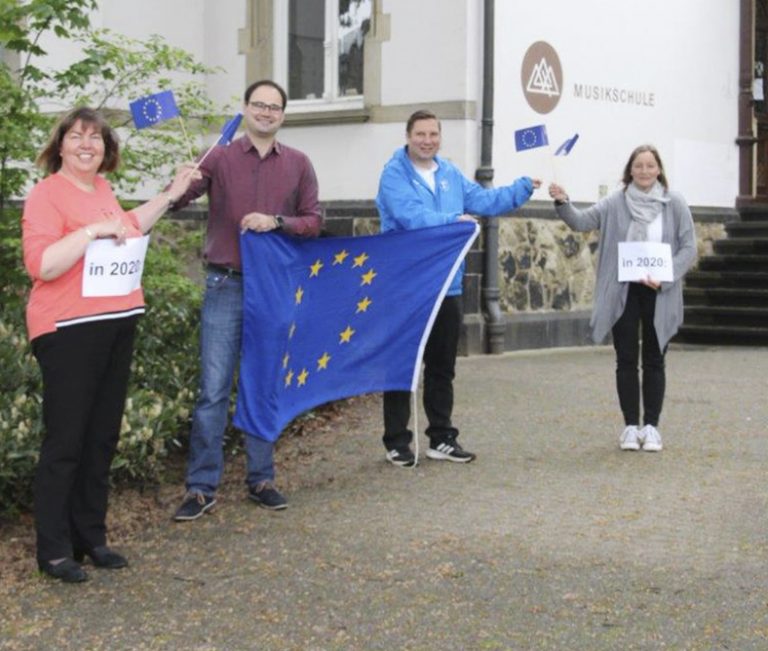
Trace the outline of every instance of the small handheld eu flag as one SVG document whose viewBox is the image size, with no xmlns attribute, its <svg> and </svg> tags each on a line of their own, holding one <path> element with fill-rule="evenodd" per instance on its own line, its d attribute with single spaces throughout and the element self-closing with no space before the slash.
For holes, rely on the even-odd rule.
<svg viewBox="0 0 768 651">
<path fill-rule="evenodd" d="M 515 131 L 515 147 L 517 151 L 522 151 L 549 145 L 546 126 L 542 124 L 518 130 Z"/>
<path fill-rule="evenodd" d="M 135 125 L 137 129 L 141 129 L 153 126 L 167 120 L 171 119 L 180 115 L 172 90 L 168 90 L 141 98 L 130 103 L 130 108 Z"/>
<path fill-rule="evenodd" d="M 579 137 L 579 133 L 575 133 L 572 137 L 565 140 L 558 148 L 555 152 L 554 156 L 566 156 L 570 153 L 572 149 Z"/>
<path fill-rule="evenodd" d="M 242 113 L 238 113 L 221 128 L 221 135 L 218 141 L 221 144 L 230 144 L 242 121 L 243 117 Z"/>
</svg>

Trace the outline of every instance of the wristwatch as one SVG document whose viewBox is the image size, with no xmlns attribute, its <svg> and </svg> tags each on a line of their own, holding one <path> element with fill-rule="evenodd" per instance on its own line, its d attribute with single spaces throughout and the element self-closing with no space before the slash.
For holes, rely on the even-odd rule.
<svg viewBox="0 0 768 651">
<path fill-rule="evenodd" d="M 281 215 L 277 214 L 279 215 L 275 215 L 275 220 L 277 225 L 276 228 L 278 230 L 282 230 L 285 224 L 284 219 Z"/>
</svg>

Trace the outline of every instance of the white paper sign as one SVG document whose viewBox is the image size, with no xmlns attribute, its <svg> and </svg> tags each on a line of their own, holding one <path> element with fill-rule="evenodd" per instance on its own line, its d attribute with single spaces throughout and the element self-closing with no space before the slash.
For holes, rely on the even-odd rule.
<svg viewBox="0 0 768 651">
<path fill-rule="evenodd" d="M 671 247 L 668 243 L 656 242 L 634 242 L 618 242 L 618 282 L 624 282 L 651 279 L 657 282 L 665 281 L 670 282 L 674 280 L 672 262 Z"/>
<path fill-rule="evenodd" d="M 149 235 L 140 237 L 128 238 L 123 245 L 116 245 L 113 239 L 94 240 L 89 244 L 85 254 L 83 274 L 82 295 L 86 297 L 121 296 L 126 295 L 139 288 L 149 241 Z"/>
</svg>

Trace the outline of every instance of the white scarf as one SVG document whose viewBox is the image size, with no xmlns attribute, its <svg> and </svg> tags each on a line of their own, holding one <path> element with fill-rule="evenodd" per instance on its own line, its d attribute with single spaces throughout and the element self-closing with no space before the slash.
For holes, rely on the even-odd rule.
<svg viewBox="0 0 768 651">
<path fill-rule="evenodd" d="M 663 211 L 664 205 L 670 201 L 663 186 L 657 180 L 651 188 L 646 192 L 642 190 L 633 183 L 627 186 L 625 193 L 625 198 L 632 220 L 626 236 L 627 241 L 647 241 L 647 227 Z"/>
</svg>

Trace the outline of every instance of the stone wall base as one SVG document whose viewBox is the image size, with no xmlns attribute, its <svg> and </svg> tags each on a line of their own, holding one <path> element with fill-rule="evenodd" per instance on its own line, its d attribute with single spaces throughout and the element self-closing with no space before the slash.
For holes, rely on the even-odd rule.
<svg viewBox="0 0 768 651">
<path fill-rule="evenodd" d="M 505 351 L 524 350 L 555 347 L 569 347 L 587 345 L 593 345 L 589 329 L 590 310 L 562 313 L 552 313 L 554 312 L 505 315 L 505 333 L 504 337 Z M 486 353 L 485 323 L 478 314 L 465 315 L 463 330 L 459 345 L 459 355 L 466 356 Z"/>
</svg>

